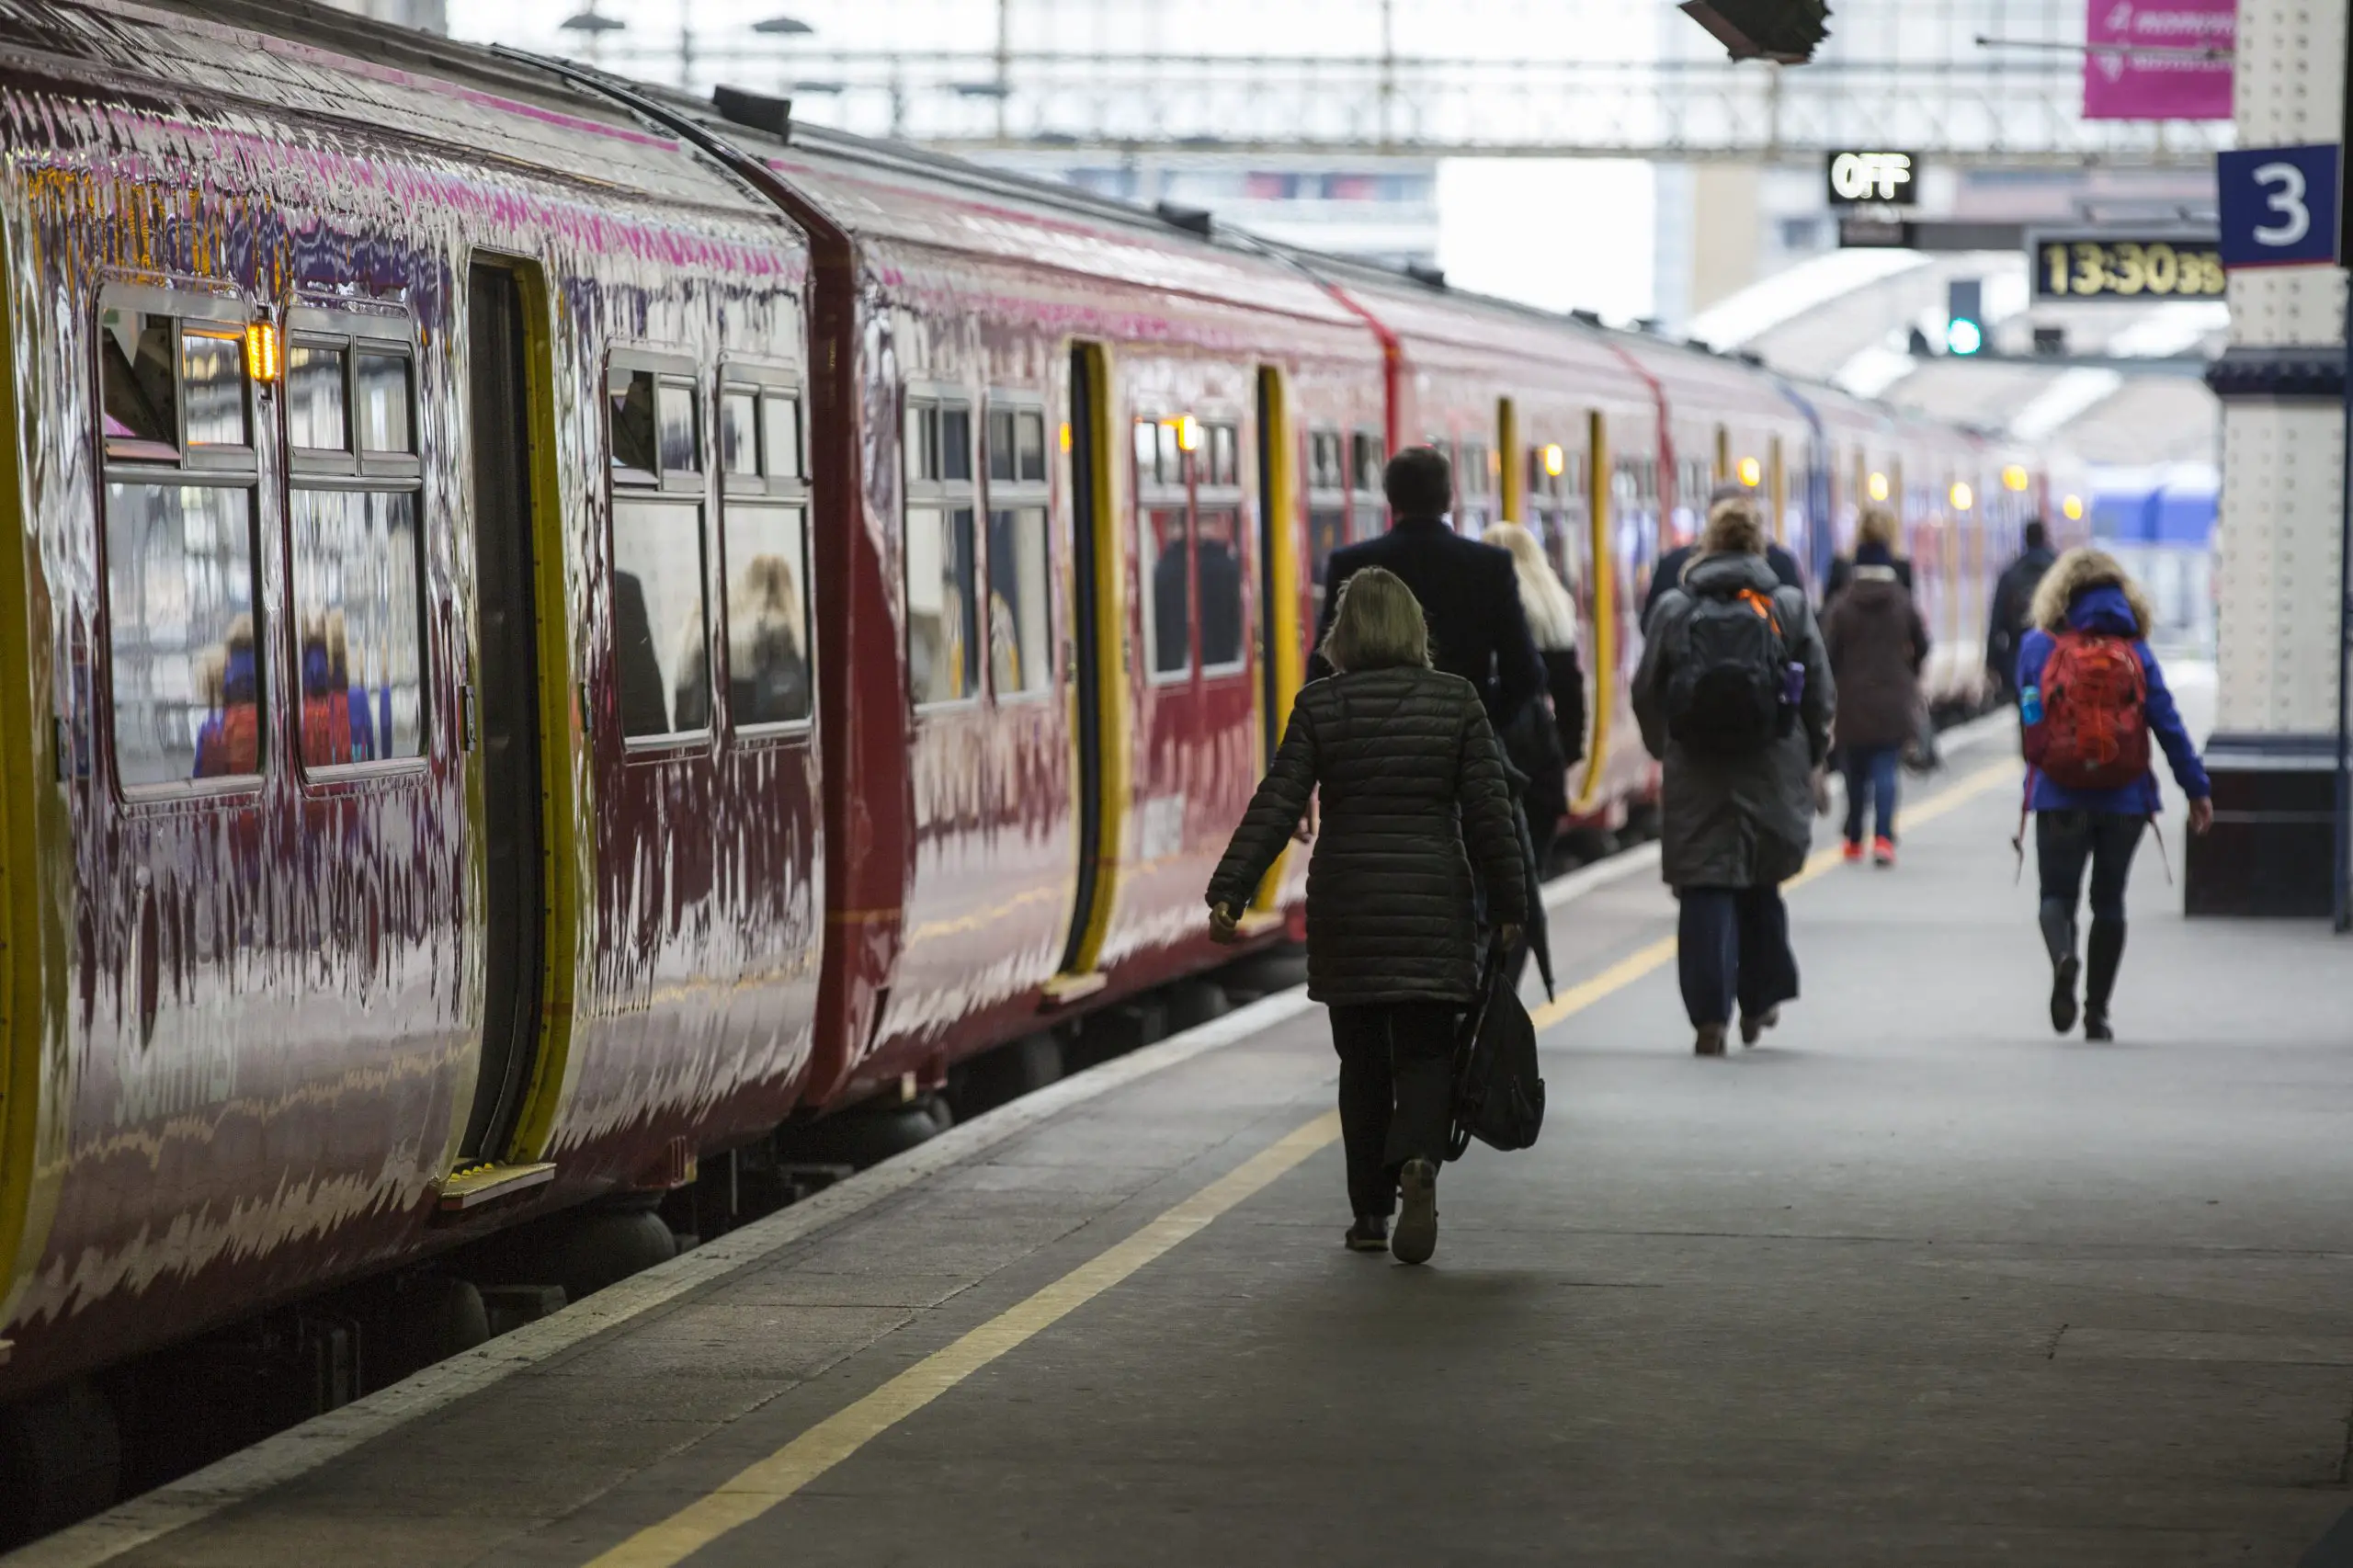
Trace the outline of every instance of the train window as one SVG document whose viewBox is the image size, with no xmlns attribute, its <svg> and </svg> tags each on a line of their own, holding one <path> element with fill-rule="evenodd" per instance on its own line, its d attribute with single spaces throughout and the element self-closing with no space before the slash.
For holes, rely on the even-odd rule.
<svg viewBox="0 0 2353 1568">
<path fill-rule="evenodd" d="M 1244 600 L 1239 514 L 1231 509 L 1200 512 L 1196 524 L 1196 572 L 1201 665 L 1209 671 L 1237 667 L 1244 662 Z"/>
<path fill-rule="evenodd" d="M 99 320 L 99 404 L 105 451 L 103 539 L 113 744 L 118 781 L 127 790 L 251 778 L 262 772 L 265 749 L 261 709 L 267 654 L 256 602 L 258 506 L 241 309 L 233 301 L 127 286 L 108 289 Z M 162 308 L 142 308 L 123 296 L 153 296 Z"/>
<path fill-rule="evenodd" d="M 295 448 L 336 452 L 349 450 L 347 419 L 347 355 L 343 347 L 297 341 L 289 350 L 285 383 L 290 443 Z"/>
<path fill-rule="evenodd" d="M 1304 645 L 1312 652 L 1315 649 L 1315 635 L 1322 623 L 1331 554 L 1347 543 L 1348 510 L 1343 506 L 1312 506 L 1309 512 L 1310 602 L 1302 630 Z"/>
<path fill-rule="evenodd" d="M 798 399 L 789 394 L 770 392 L 761 397 L 761 435 L 764 472 L 772 479 L 801 478 L 803 474 L 801 428 Z"/>
<path fill-rule="evenodd" d="M 655 379 L 653 371 L 615 366 L 608 373 L 608 393 L 611 469 L 616 483 L 656 483 L 661 467 L 655 420 Z"/>
<path fill-rule="evenodd" d="M 1046 691 L 1053 676 L 1051 620 L 1051 579 L 1045 462 L 1045 426 L 1043 412 L 1011 401 L 998 405 L 994 395 L 988 415 L 987 575 L 987 642 L 992 687 L 1000 699 Z"/>
<path fill-rule="evenodd" d="M 730 708 L 733 722 L 740 728 L 807 722 L 813 710 L 808 623 L 806 513 L 801 507 L 730 504 L 725 514 L 724 543 L 729 576 L 727 595 Z"/>
<path fill-rule="evenodd" d="M 420 756 L 424 748 L 423 584 L 416 494 L 411 490 L 296 488 L 290 496 L 301 709 L 300 752 L 305 767 Z"/>
<path fill-rule="evenodd" d="M 1355 481 L 1352 489 L 1375 496 L 1383 495 L 1383 478 L 1386 460 L 1385 448 L 1381 437 L 1371 432 L 1358 431 L 1353 435 L 1353 449 Z"/>
<path fill-rule="evenodd" d="M 665 380 L 658 383 L 656 394 L 657 441 L 660 471 L 665 474 L 697 472 L 700 467 L 695 392 L 691 385 L 674 383 Z"/>
<path fill-rule="evenodd" d="M 1017 460 L 1017 478 L 1024 483 L 1044 483 L 1047 479 L 1044 417 L 1041 412 L 1028 411 L 1018 414 L 1016 423 Z"/>
<path fill-rule="evenodd" d="M 1341 438 L 1336 431 L 1310 431 L 1308 446 L 1307 486 L 1310 491 L 1336 491 L 1346 487 L 1345 467 L 1341 454 Z"/>
<path fill-rule="evenodd" d="M 183 324 L 181 391 L 186 438 L 189 447 L 244 448 L 250 445 L 243 328 L 201 328 Z"/>
<path fill-rule="evenodd" d="M 178 407 L 175 365 L 176 321 L 171 316 L 131 309 L 108 308 L 101 313 L 102 425 L 108 457 L 121 460 L 173 460 L 179 450 Z"/>
<path fill-rule="evenodd" d="M 972 405 L 961 398 L 911 395 L 907 402 L 908 504 L 905 517 L 907 645 L 910 690 L 918 706 L 965 701 L 980 696 L 980 644 L 986 634 L 980 614 L 976 494 L 972 484 Z"/>
<path fill-rule="evenodd" d="M 988 549 L 990 592 L 989 640 L 994 688 L 1000 697 L 1044 690 L 1049 683 L 1051 663 L 1048 610 L 1051 582 L 1046 507 L 1020 506 L 990 510 Z"/>
<path fill-rule="evenodd" d="M 260 772 L 262 665 L 255 601 L 254 491 L 249 487 L 110 480 L 106 486 L 107 588 L 115 759 L 119 779 L 127 788 L 256 775 Z"/>
<path fill-rule="evenodd" d="M 970 481 L 972 476 L 972 415 L 969 407 L 956 403 L 944 403 L 939 410 L 939 431 L 940 478 L 947 482 Z"/>
<path fill-rule="evenodd" d="M 979 695 L 979 613 L 973 508 L 966 506 L 909 510 L 906 544 L 910 682 L 917 704 L 955 703 Z"/>
<path fill-rule="evenodd" d="M 426 746 L 425 562 L 421 521 L 421 467 L 415 454 L 412 353 L 405 344 L 359 335 L 382 332 L 384 319 L 298 306 L 286 369 L 287 427 L 292 473 L 288 500 L 300 760 L 306 770 L 421 757 Z"/>
<path fill-rule="evenodd" d="M 729 476 L 758 477 L 761 472 L 758 441 L 758 395 L 754 389 L 729 386 L 723 389 L 719 399 L 718 437 L 720 472 Z"/>
<path fill-rule="evenodd" d="M 1207 483 L 1218 486 L 1230 486 L 1239 483 L 1238 459 L 1238 428 L 1232 424 L 1212 424 L 1206 426 L 1209 452 Z"/>
<path fill-rule="evenodd" d="M 413 452 L 410 362 L 406 354 L 362 349 L 356 358 L 356 399 L 360 450 L 371 454 L 404 454 Z"/>
<path fill-rule="evenodd" d="M 612 506 L 612 614 L 620 703 L 624 735 L 632 740 L 686 735 L 706 731 L 710 724 L 709 643 L 700 506 L 617 495 Z"/>
<path fill-rule="evenodd" d="M 1133 424 L 1133 439 L 1139 483 L 1153 483 L 1158 479 L 1159 426 L 1157 421 L 1140 417 Z"/>
<path fill-rule="evenodd" d="M 1191 663 L 1191 569 L 1187 512 L 1179 506 L 1150 508 L 1143 513 L 1141 533 L 1142 572 L 1150 585 L 1144 597 L 1147 640 L 1154 677 L 1163 678 L 1184 675 Z"/>
</svg>

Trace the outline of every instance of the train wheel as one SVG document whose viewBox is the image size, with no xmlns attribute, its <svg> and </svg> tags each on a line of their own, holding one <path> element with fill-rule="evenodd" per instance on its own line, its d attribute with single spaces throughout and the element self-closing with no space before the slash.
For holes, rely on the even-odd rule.
<svg viewBox="0 0 2353 1568">
<path fill-rule="evenodd" d="M 120 1478 L 122 1460 L 120 1427 L 109 1402 L 91 1384 L 77 1381 L 0 1410 L 0 1494 L 13 1505 L 0 1517 L 0 1548 L 10 1547 L 97 1513 L 114 1502 Z"/>
<path fill-rule="evenodd" d="M 1055 1082 L 1064 1074 L 1062 1043 L 1051 1033 L 1034 1034 L 979 1056 L 961 1068 L 951 1096 L 957 1114 L 967 1119 L 1001 1106 Z"/>
</svg>

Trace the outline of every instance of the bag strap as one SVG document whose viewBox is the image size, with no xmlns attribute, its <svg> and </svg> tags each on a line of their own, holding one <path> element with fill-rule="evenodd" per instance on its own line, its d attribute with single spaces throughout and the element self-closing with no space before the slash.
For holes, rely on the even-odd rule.
<svg viewBox="0 0 2353 1568">
<path fill-rule="evenodd" d="M 2014 871 L 2014 887 L 2022 883 L 2024 842 L 2031 810 L 2030 806 L 2035 780 L 2040 771 L 2034 765 L 2029 765 L 2021 797 L 2018 827 L 2011 842 L 2016 858 L 2016 868 Z"/>
<path fill-rule="evenodd" d="M 2151 812 L 2147 819 L 2156 844 L 2166 882 L 2170 888 L 2175 882 L 2161 823 L 2156 813 Z"/>
</svg>

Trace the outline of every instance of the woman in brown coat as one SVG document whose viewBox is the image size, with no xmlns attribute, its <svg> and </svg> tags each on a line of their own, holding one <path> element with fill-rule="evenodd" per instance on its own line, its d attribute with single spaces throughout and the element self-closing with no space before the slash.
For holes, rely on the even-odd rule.
<svg viewBox="0 0 2353 1568">
<path fill-rule="evenodd" d="M 1391 1250 L 1401 1262 L 1423 1263 L 1436 1247 L 1435 1179 L 1450 1129 L 1450 1052 L 1456 1018 L 1477 991 L 1481 957 L 1470 857 L 1476 856 L 1499 942 L 1516 941 L 1529 904 L 1519 841 L 1499 749 L 1478 691 L 1465 679 L 1432 670 L 1421 607 L 1399 576 L 1368 566 L 1347 577 L 1323 653 L 1339 673 L 1301 689 L 1280 746 L 1208 888 L 1213 937 L 1231 941 L 1243 912 L 1320 788 L 1321 813 L 1307 889 L 1309 996 L 1327 1005 L 1341 1070 L 1338 1097 L 1354 1223 L 1345 1240 L 1353 1251 Z M 1387 1227 L 1402 1187 L 1404 1206 L 1392 1240 Z"/>
<path fill-rule="evenodd" d="M 1929 646 L 1926 627 L 1893 555 L 1898 525 L 1892 512 L 1872 506 L 1860 518 L 1855 564 L 1849 582 L 1825 613 L 1823 629 L 1837 695 L 1835 738 L 1842 752 L 1847 794 L 1845 859 L 1860 861 L 1866 804 L 1875 805 L 1872 858 L 1884 869 L 1894 862 L 1894 818 L 1902 749 L 1915 730 L 1920 675 Z"/>
</svg>

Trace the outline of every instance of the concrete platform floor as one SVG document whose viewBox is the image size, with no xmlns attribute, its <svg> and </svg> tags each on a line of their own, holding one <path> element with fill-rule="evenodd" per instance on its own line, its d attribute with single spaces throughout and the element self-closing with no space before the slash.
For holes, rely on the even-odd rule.
<svg viewBox="0 0 2353 1568">
<path fill-rule="evenodd" d="M 223 1478 L 166 1533 L 71 1531 L 20 1561 L 135 1565 L 730 1565 L 1400 1564 L 2176 1565 L 2294 1563 L 2347 1511 L 2353 1418 L 2353 950 L 2313 926 L 2187 924 L 2153 852 L 2140 865 L 2115 1045 L 2052 1038 L 2029 885 L 2013 886 L 2014 795 L 1992 746 L 1954 757 L 1892 873 L 1836 867 L 1790 894 L 1805 993 L 1764 1050 L 1694 1060 L 1668 966 L 1643 959 L 1672 927 L 1672 900 L 1646 875 L 1593 892 L 1554 917 L 1564 982 L 1617 974 L 1546 1036 L 1553 1118 L 1540 1149 L 1508 1157 L 1481 1149 L 1443 1176 L 1440 1252 L 1425 1269 L 1347 1253 L 1329 1044 L 1314 1008 L 1076 1105 L 710 1281 L 259 1492 Z"/>
</svg>

